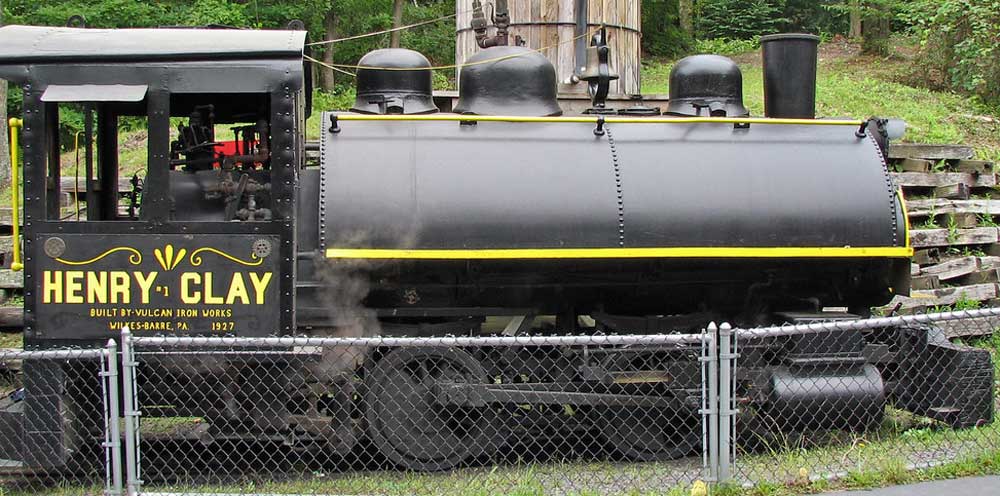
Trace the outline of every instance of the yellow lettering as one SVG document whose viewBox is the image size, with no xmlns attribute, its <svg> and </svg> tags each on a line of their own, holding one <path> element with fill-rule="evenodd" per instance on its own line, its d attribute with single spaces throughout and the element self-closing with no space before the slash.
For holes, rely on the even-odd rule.
<svg viewBox="0 0 1000 496">
<path fill-rule="evenodd" d="M 79 304 L 84 303 L 83 293 L 82 295 L 84 274 L 82 271 L 67 271 L 66 273 L 65 287 L 66 293 L 65 302 L 69 304 Z"/>
<path fill-rule="evenodd" d="M 149 294 L 153 284 L 159 272 L 150 272 L 145 279 L 141 272 L 132 272 L 142 292 L 141 295 L 141 304 L 148 304 L 150 299 Z"/>
<path fill-rule="evenodd" d="M 107 303 L 107 272 L 87 272 L 87 295 L 86 299 L 88 304 L 101 303 Z"/>
<path fill-rule="evenodd" d="M 241 273 L 237 272 L 233 274 L 233 275 L 226 301 L 226 305 L 232 305 L 238 297 L 244 306 L 245 305 L 249 304 L 249 297 L 246 286 Z"/>
<path fill-rule="evenodd" d="M 260 305 L 264 304 L 265 293 L 268 285 L 272 277 L 272 273 L 270 272 L 265 273 L 260 277 L 255 273 L 251 272 L 249 275 L 255 291 L 256 300 L 256 304 Z"/>
<path fill-rule="evenodd" d="M 199 304 L 201 300 L 201 293 L 198 291 L 191 291 L 190 286 L 200 284 L 201 280 L 201 276 L 197 273 L 184 273 L 181 277 L 181 299 L 186 304 Z"/>
<path fill-rule="evenodd" d="M 110 273 L 110 279 L 109 283 L 110 289 L 110 303 L 117 304 L 130 304 L 130 279 L 128 273 L 123 271 L 114 271 Z"/>
<path fill-rule="evenodd" d="M 222 297 L 218 296 L 214 296 L 212 293 L 213 289 L 212 280 L 213 274 L 210 272 L 206 272 L 204 275 L 204 300 L 205 304 L 223 304 L 224 301 Z"/>
<path fill-rule="evenodd" d="M 43 271 L 43 303 L 62 303 L 62 271 Z"/>
</svg>

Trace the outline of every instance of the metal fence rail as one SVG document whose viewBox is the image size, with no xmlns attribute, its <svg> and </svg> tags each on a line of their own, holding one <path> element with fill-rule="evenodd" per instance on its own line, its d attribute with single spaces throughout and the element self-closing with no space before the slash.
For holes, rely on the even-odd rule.
<svg viewBox="0 0 1000 496">
<path fill-rule="evenodd" d="M 140 440 L 135 445 L 136 480 L 126 485 L 145 492 L 243 492 L 249 488 L 264 493 L 464 494 L 606 494 L 658 492 L 688 485 L 705 476 L 706 421 L 713 411 L 706 400 L 712 335 L 667 335 L 390 338 L 238 338 L 124 337 L 127 382 L 134 381 L 135 395 L 125 413 Z"/>
<path fill-rule="evenodd" d="M 117 349 L 111 340 L 106 348 L 92 349 L 0 350 L 0 363 L 4 364 L 0 378 L 0 451 L 0 491 L 4 494 L 38 494 L 70 485 L 95 493 L 114 495 L 122 494 L 121 460 L 119 455 Z"/>
<path fill-rule="evenodd" d="M 946 464 L 971 462 L 1000 455 L 1000 422 L 996 422 L 1000 308 L 742 329 L 712 324 L 701 334 L 543 336 L 308 338 L 234 338 L 122 336 L 120 355 L 115 341 L 100 349 L 0 350 L 5 394 L 0 402 L 0 487 L 4 494 L 34 494 L 68 486 L 84 494 L 221 493 L 308 494 L 655 494 L 690 490 L 695 483 L 802 484 L 819 479 L 857 479 Z"/>
<path fill-rule="evenodd" d="M 997 405 L 997 365 L 1000 361 L 1000 338 L 991 337 L 1000 324 L 1000 308 L 736 330 L 741 349 L 739 367 L 735 367 L 733 400 L 741 406 L 732 442 L 736 452 L 733 481 L 746 485 L 764 482 L 800 485 L 820 479 L 862 480 L 872 477 L 894 477 L 910 470 L 995 457 L 1000 451 L 1000 423 L 995 420 Z M 768 361 L 758 353 L 777 344 L 788 351 L 780 362 Z"/>
<path fill-rule="evenodd" d="M 136 491 L 307 493 L 444 494 L 456 493 L 605 494 L 686 490 L 696 481 L 801 483 L 822 478 L 862 477 L 872 470 L 906 470 L 996 454 L 1000 448 L 1000 433 L 994 424 L 997 339 L 965 344 L 947 337 L 988 334 L 1000 324 L 1000 309 L 990 309 L 741 329 L 712 325 L 701 334 L 597 336 L 287 338 L 126 337 L 126 380 L 134 389 L 132 404 L 136 470 L 132 485 Z"/>
</svg>

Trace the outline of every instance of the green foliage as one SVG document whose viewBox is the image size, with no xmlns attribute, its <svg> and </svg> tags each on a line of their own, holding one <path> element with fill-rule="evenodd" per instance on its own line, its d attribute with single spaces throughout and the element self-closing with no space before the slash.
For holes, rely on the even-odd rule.
<svg viewBox="0 0 1000 496">
<path fill-rule="evenodd" d="M 922 73 L 926 74 L 931 83 L 977 95 L 989 104 L 1000 104 L 1000 42 L 1000 3 L 993 1 L 969 0 L 916 0 L 909 3 L 902 16 L 920 40 L 921 47 L 918 58 Z"/>
<path fill-rule="evenodd" d="M 728 39 L 724 38 L 700 39 L 695 42 L 693 53 L 727 55 L 736 55 L 757 50 L 760 46 L 760 41 L 759 37 L 754 37 L 750 39 Z"/>
<path fill-rule="evenodd" d="M 227 26 L 248 26 L 249 24 L 245 11 L 247 4 L 235 3 L 231 3 L 225 0 L 195 0 L 185 19 L 187 25 L 210 25 L 215 24 Z"/>
<path fill-rule="evenodd" d="M 404 31 L 401 35 L 401 46 L 421 52 L 435 65 L 448 65 L 455 63 L 455 26 L 453 18 L 446 20 Z M 436 2 L 422 2 L 418 7 L 408 1 L 404 10 L 404 24 L 412 24 L 434 19 L 455 13 L 455 0 L 440 0 Z"/>
<path fill-rule="evenodd" d="M 106 28 L 126 28 L 172 26 L 224 25 L 241 28 L 281 29 L 285 27 L 290 20 L 297 19 L 304 21 L 312 38 L 323 37 L 322 15 L 333 5 L 332 0 L 296 0 L 292 2 L 276 0 L 231 1 L 225 0 L 8 0 L 3 3 L 5 23 L 20 24 L 62 26 L 71 15 L 84 15 L 89 27 Z M 359 0 L 337 0 L 335 4 L 366 3 Z M 374 12 L 370 9 L 361 9 L 364 13 Z"/>
<path fill-rule="evenodd" d="M 693 41 L 690 36 L 680 28 L 679 22 L 678 1 L 647 1 L 642 3 L 642 17 L 641 22 L 643 51 L 650 55 L 657 56 L 674 56 L 684 53 L 690 48 Z"/>
<path fill-rule="evenodd" d="M 715 38 L 750 39 L 757 36 L 779 32 L 787 20 L 783 16 L 786 0 L 706 0 L 698 4 L 697 34 L 699 38 Z"/>
<path fill-rule="evenodd" d="M 833 8 L 839 5 L 844 4 L 847 0 L 786 0 L 783 16 L 786 21 L 782 31 L 791 32 L 803 32 L 823 35 L 838 34 L 846 34 L 849 29 L 849 19 L 846 12 Z"/>
<path fill-rule="evenodd" d="M 802 32 L 818 34 L 827 39 L 835 34 L 845 34 L 848 30 L 848 12 L 845 6 L 845 0 L 706 0 L 698 2 L 697 23 L 697 38 L 705 39 L 751 40 L 767 34 L 779 32 Z M 647 29 L 644 18 L 644 43 Z M 644 2 L 644 17 L 647 7 Z"/>
</svg>

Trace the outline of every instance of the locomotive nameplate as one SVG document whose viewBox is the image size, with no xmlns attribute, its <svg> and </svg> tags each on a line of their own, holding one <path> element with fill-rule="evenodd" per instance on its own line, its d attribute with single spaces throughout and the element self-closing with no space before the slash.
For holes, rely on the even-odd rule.
<svg viewBox="0 0 1000 496">
<path fill-rule="evenodd" d="M 239 334 L 263 335 L 277 333 L 280 322 L 278 237 L 250 235 L 60 235 L 40 235 L 43 251 L 37 259 L 36 284 L 36 324 L 40 332 L 59 334 L 68 337 L 91 336 L 98 332 L 115 334 L 125 326 L 138 333 Z"/>
</svg>

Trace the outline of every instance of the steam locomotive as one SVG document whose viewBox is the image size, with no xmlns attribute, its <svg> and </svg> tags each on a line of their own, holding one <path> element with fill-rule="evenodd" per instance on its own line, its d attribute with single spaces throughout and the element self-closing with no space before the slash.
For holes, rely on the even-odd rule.
<svg viewBox="0 0 1000 496">
<path fill-rule="evenodd" d="M 901 195 L 887 171 L 885 122 L 814 119 L 814 86 L 793 68 L 809 66 L 810 36 L 786 35 L 769 39 L 768 116 L 754 119 L 743 105 L 741 70 L 728 58 L 701 54 L 676 63 L 668 108 L 609 108 L 602 99 L 612 78 L 603 37 L 594 36 L 585 80 L 595 101 L 586 115 L 561 116 L 552 64 L 532 49 L 498 43 L 473 55 L 460 73 L 460 98 L 452 113 L 439 112 L 431 95 L 430 63 L 420 53 L 402 49 L 376 50 L 358 62 L 356 103 L 350 112 L 323 112 L 320 130 L 306 128 L 311 109 L 310 69 L 303 56 L 305 32 L 183 29 L 108 30 L 9 26 L 0 28 L 0 76 L 23 88 L 25 344 L 42 348 L 101 344 L 127 326 L 136 334 L 365 336 L 506 335 L 697 332 L 712 320 L 745 325 L 858 318 L 908 290 L 911 251 Z M 645 461 L 683 456 L 699 449 L 700 350 L 692 347 L 543 346 L 511 349 L 349 349 L 261 363 L 220 355 L 214 359 L 152 354 L 143 359 L 144 416 L 199 416 L 211 427 L 201 440 L 270 440 L 347 455 L 367 438 L 383 456 L 405 470 L 444 470 L 487 457 L 513 442 L 576 434 L 596 436 L 618 456 Z M 924 327 L 744 342 L 737 382 L 746 423 L 763 432 L 816 428 L 863 428 L 879 424 L 887 403 L 962 426 L 992 420 L 992 367 L 985 352 L 956 347 Z M 30 454 L 5 446 L 5 456 L 43 469 L 64 467 L 77 445 L 66 412 L 79 402 L 65 395 L 41 395 L 28 386 L 21 405 L 5 405 L 0 420 L 33 447 Z M 61 214 L 60 110 L 69 104 L 84 109 L 83 219 Z M 125 123 L 148 130 L 147 164 L 129 179 L 117 130 Z M 33 359 L 24 364 L 25 383 L 57 391 L 74 377 L 65 364 Z M 319 131 L 319 165 L 307 161 L 306 133 Z M 234 139 L 224 143 L 217 130 L 231 125 Z"/>
</svg>

